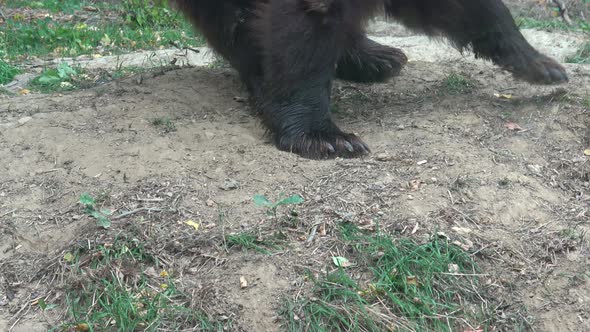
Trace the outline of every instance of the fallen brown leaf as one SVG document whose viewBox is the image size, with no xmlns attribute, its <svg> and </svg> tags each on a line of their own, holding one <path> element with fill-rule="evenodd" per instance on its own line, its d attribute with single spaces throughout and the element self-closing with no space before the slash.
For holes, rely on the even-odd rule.
<svg viewBox="0 0 590 332">
<path fill-rule="evenodd" d="M 419 285 L 418 278 L 415 276 L 408 276 L 406 279 L 406 280 L 409 285 L 413 285 L 417 286 Z"/>
<path fill-rule="evenodd" d="M 240 280 L 240 288 L 243 289 L 247 288 L 248 287 L 248 283 L 245 277 L 243 276 L 241 276 L 239 280 Z"/>
<path fill-rule="evenodd" d="M 519 131 L 523 130 L 523 128 L 518 124 L 513 122 L 509 122 L 505 124 L 505 127 L 510 130 Z"/>
</svg>

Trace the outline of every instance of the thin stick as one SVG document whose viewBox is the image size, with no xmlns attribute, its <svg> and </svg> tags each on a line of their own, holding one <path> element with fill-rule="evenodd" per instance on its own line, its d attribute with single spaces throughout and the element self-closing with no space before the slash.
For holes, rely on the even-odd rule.
<svg viewBox="0 0 590 332">
<path fill-rule="evenodd" d="M 153 212 L 160 212 L 164 210 L 160 208 L 147 208 L 143 207 L 145 208 L 140 208 L 130 211 L 123 213 L 110 219 L 115 220 L 123 218 L 128 216 L 142 211 Z"/>
<path fill-rule="evenodd" d="M 30 307 L 28 301 L 27 303 L 23 305 L 20 309 L 15 315 L 14 317 L 18 317 L 17 318 L 14 323 L 13 323 L 9 329 L 11 332 L 16 325 L 21 319 L 24 315 L 20 315 L 23 310 L 28 307 L 29 310 L 28 309 L 26 313 L 25 311 L 25 315 L 30 309 Z"/>
<path fill-rule="evenodd" d="M 489 274 L 480 274 L 472 273 L 474 274 L 466 273 L 450 273 L 440 272 L 439 274 L 445 275 L 456 276 L 489 276 Z"/>
<path fill-rule="evenodd" d="M 18 209 L 14 209 L 12 210 L 11 210 L 0 215 L 0 219 L 1 218 L 16 211 Z"/>
<path fill-rule="evenodd" d="M 309 243 L 311 243 L 313 240 L 316 234 L 319 224 L 315 224 L 317 225 L 314 225 L 306 242 Z"/>
</svg>

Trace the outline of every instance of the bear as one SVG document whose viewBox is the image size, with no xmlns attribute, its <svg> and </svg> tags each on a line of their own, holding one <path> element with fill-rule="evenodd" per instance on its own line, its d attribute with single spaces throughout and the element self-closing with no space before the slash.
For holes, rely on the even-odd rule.
<svg viewBox="0 0 590 332">
<path fill-rule="evenodd" d="M 331 119 L 329 110 L 332 81 L 338 79 L 359 82 L 383 82 L 398 74 L 408 60 L 400 49 L 382 45 L 368 38 L 366 32 L 367 22 L 378 15 L 383 15 L 427 36 L 445 38 L 460 51 L 470 50 L 478 58 L 487 60 L 512 73 L 514 77 L 535 84 L 557 84 L 569 81 L 565 69 L 554 60 L 534 49 L 521 34 L 509 10 L 501 0 L 172 0 L 173 5 L 184 13 L 204 36 L 213 49 L 229 62 L 237 71 L 258 109 L 278 149 L 295 153 L 306 158 L 315 159 L 359 157 L 369 153 L 370 149 L 357 135 L 342 131 Z"/>
</svg>

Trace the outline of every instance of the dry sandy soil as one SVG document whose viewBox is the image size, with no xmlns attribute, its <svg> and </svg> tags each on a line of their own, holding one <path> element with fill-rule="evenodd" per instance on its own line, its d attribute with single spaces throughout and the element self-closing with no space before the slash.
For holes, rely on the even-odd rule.
<svg viewBox="0 0 590 332">
<path fill-rule="evenodd" d="M 237 331 L 281 331 L 276 311 L 282 296 L 299 293 L 304 269 L 321 270 L 331 263 L 327 243 L 332 243 L 334 223 L 345 212 L 358 225 L 377 218 L 392 236 L 421 239 L 439 231 L 472 244 L 469 249 L 485 276 L 481 286 L 494 306 L 497 330 L 507 330 L 514 320 L 524 320 L 526 328 L 537 331 L 590 331 L 590 251 L 586 234 L 590 227 L 590 158 L 583 154 L 590 146 L 590 66 L 567 65 L 571 81 L 563 86 L 533 86 L 513 80 L 510 75 L 494 67 L 386 25 L 377 25 L 373 35 L 408 50 L 411 60 L 400 76 L 387 84 L 364 85 L 339 82 L 334 86 L 335 118 L 341 127 L 360 134 L 374 151 L 365 159 L 314 161 L 276 150 L 268 141 L 255 111 L 242 101 L 247 97 L 233 70 L 192 67 L 153 72 L 70 93 L 50 95 L 37 94 L 0 98 L 0 331 L 13 326 L 15 331 L 43 331 L 49 323 L 30 302 L 42 296 L 53 302 L 59 301 L 59 275 L 54 267 L 72 244 L 101 237 L 108 232 L 98 228 L 77 202 L 82 193 L 89 192 L 116 215 L 141 208 L 148 208 L 115 221 L 109 233 L 137 233 L 175 274 L 178 283 L 189 294 L 206 289 L 215 294 L 205 306 L 209 312 L 233 318 Z M 251 200 L 256 193 L 275 199 L 282 192 L 304 196 L 306 202 L 298 208 L 300 223 L 285 231 L 290 244 L 273 256 L 221 248 L 222 234 L 254 229 L 263 234 L 277 227 Z M 587 36 L 526 32 L 538 47 L 561 59 Z M 454 73 L 468 77 L 473 86 L 459 93 L 450 91 L 444 79 Z M 176 130 L 168 132 L 150 124 L 155 117 L 170 117 Z M 327 230 L 308 243 L 304 242 L 311 228 L 319 222 Z M 191 219 L 202 224 L 198 232 L 181 222 Z M 238 280 L 244 275 L 252 285 L 241 291 Z"/>
</svg>

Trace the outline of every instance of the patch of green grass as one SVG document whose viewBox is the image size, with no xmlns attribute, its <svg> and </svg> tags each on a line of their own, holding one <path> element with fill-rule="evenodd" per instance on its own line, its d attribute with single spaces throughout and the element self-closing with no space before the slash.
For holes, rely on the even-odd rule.
<svg viewBox="0 0 590 332">
<path fill-rule="evenodd" d="M 460 248 L 451 244 L 445 239 L 437 237 L 426 243 L 418 243 L 410 239 L 395 239 L 385 234 L 363 234 L 352 223 L 341 224 L 341 237 L 346 247 L 339 251 L 347 253 L 355 264 L 347 268 L 340 268 L 319 277 L 307 276 L 313 284 L 312 294 L 296 301 L 288 300 L 282 313 L 289 331 L 451 331 L 467 329 L 469 322 L 473 328 L 485 324 L 485 314 L 478 308 L 479 298 L 476 292 L 478 280 L 476 274 L 478 268 L 469 255 Z"/>
<path fill-rule="evenodd" d="M 21 8 L 40 9 L 44 9 L 54 13 L 62 12 L 67 13 L 72 13 L 77 10 L 79 10 L 86 4 L 90 5 L 91 3 L 83 1 L 77 0 L 50 0 L 34 1 L 16 0 L 12 0 L 7 2 L 6 6 L 10 8 Z"/>
<path fill-rule="evenodd" d="M 176 131 L 176 126 L 174 123 L 170 118 L 170 117 L 165 116 L 167 117 L 158 117 L 151 120 L 151 124 L 154 126 L 162 129 L 164 133 L 167 133 Z"/>
<path fill-rule="evenodd" d="M 167 0 L 124 0 L 122 3 L 122 9 L 125 14 L 124 16 L 127 23 L 143 28 L 151 26 L 158 26 L 165 27 L 178 26 L 180 21 L 179 18 L 179 14 L 169 9 Z"/>
<path fill-rule="evenodd" d="M 121 2 L 115 2 L 111 11 L 119 15 L 114 18 L 110 16 L 104 17 L 100 13 L 96 13 L 97 19 L 91 24 L 81 22 L 60 20 L 59 16 L 28 20 L 17 15 L 6 20 L 5 24 L 0 26 L 0 34 L 2 41 L 0 48 L 0 54 L 10 59 L 19 59 L 35 56 L 39 57 L 48 56 L 66 56 L 70 57 L 87 54 L 117 54 L 140 49 L 156 49 L 173 45 L 201 46 L 204 42 L 203 38 L 196 37 L 190 24 L 178 13 L 167 8 L 166 1 L 158 1 L 154 3 L 147 0 L 126 0 Z M 46 1 L 38 2 L 49 9 L 61 12 L 69 12 L 78 10 L 86 3 L 82 1 Z"/>
<path fill-rule="evenodd" d="M 583 44 L 574 56 L 567 57 L 565 60 L 568 63 L 586 64 L 590 64 L 590 42 L 586 42 L 588 43 Z"/>
<path fill-rule="evenodd" d="M 55 68 L 51 68 L 44 71 L 30 82 L 30 88 L 44 93 L 48 93 L 62 91 L 68 91 L 76 89 L 79 76 L 83 73 L 81 69 L 77 68 L 73 68 L 65 62 L 60 64 Z"/>
<path fill-rule="evenodd" d="M 446 91 L 451 94 L 461 94 L 470 92 L 475 86 L 474 82 L 462 75 L 453 73 L 447 77 L 443 80 L 443 85 Z"/>
<path fill-rule="evenodd" d="M 588 96 L 583 99 L 582 103 L 584 107 L 590 109 L 590 96 Z"/>
<path fill-rule="evenodd" d="M 19 69 L 11 65 L 0 59 L 0 85 L 9 83 L 13 80 L 15 76 L 21 72 Z"/>
<path fill-rule="evenodd" d="M 521 29 L 535 29 L 553 31 L 558 31 L 556 30 L 565 31 L 590 31 L 590 23 L 580 19 L 575 21 L 570 25 L 559 19 L 538 20 L 538 19 L 527 17 L 520 17 L 515 19 L 517 24 Z"/>
<path fill-rule="evenodd" d="M 275 239 L 269 238 L 264 238 L 252 232 L 240 232 L 242 233 L 232 234 L 225 236 L 225 242 L 228 248 L 236 247 L 240 247 L 246 250 L 253 250 L 267 255 L 271 254 L 271 250 L 279 250 L 282 248 L 276 243 L 280 242 L 277 235 Z"/>
<path fill-rule="evenodd" d="M 114 239 L 112 243 L 97 243 L 93 246 L 86 244 L 72 253 L 65 253 L 64 260 L 75 282 L 68 282 L 66 288 L 65 305 L 67 309 L 63 324 L 55 327 L 54 331 L 68 330 L 89 331 L 134 331 L 145 330 L 154 331 L 164 327 L 173 330 L 198 326 L 205 331 L 220 331 L 226 328 L 231 328 L 231 322 L 217 322 L 200 311 L 188 307 L 189 297 L 178 290 L 168 272 L 160 269 L 157 259 L 148 252 L 139 240 L 122 236 Z M 144 273 L 150 268 L 160 274 L 156 275 Z"/>
</svg>

